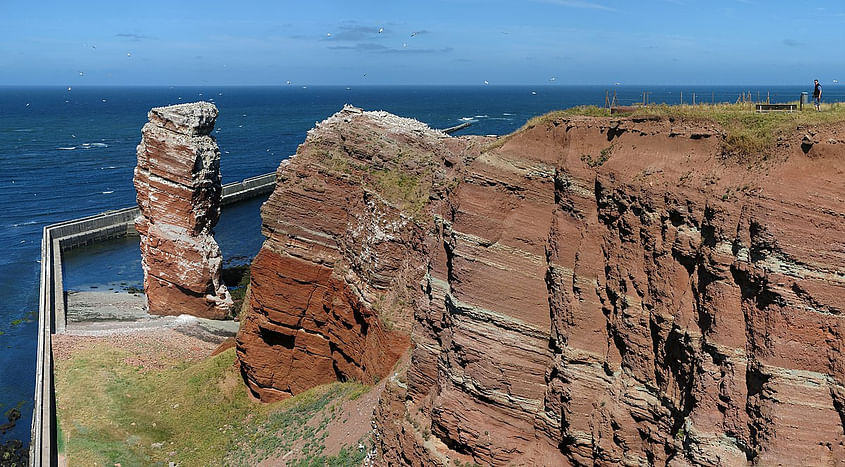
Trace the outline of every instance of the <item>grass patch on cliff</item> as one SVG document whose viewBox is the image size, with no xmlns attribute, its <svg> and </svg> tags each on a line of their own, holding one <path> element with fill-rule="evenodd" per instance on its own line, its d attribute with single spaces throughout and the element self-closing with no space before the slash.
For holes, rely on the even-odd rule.
<svg viewBox="0 0 845 467">
<path fill-rule="evenodd" d="M 428 201 L 430 187 L 423 183 L 421 176 L 409 173 L 397 168 L 374 171 L 372 175 L 376 190 L 387 200 L 395 204 L 405 213 L 415 218 L 421 214 Z"/>
<path fill-rule="evenodd" d="M 319 428 L 327 426 L 323 419 L 307 423 L 332 407 L 369 390 L 368 386 L 356 383 L 337 383 L 318 387 L 280 403 L 262 404 L 250 399 L 235 363 L 234 348 L 198 362 L 172 362 L 163 370 L 145 370 L 130 364 L 132 352 L 97 342 L 74 352 L 70 358 L 56 361 L 56 393 L 62 443 L 70 465 L 167 465 L 170 461 L 183 465 L 220 465 L 244 462 L 252 464 L 277 454 L 282 446 L 305 443 L 308 449 L 300 449 L 287 460 L 294 462 L 322 459 L 329 465 L 336 457 L 349 455 L 357 445 L 335 456 L 324 456 L 320 444 L 324 437 Z"/>
<path fill-rule="evenodd" d="M 838 103 L 824 105 L 822 112 L 807 110 L 792 113 L 784 112 L 756 113 L 754 103 L 739 103 L 735 104 L 694 105 L 652 105 L 639 108 L 629 115 L 634 117 L 643 116 L 656 116 L 684 120 L 710 122 L 718 124 L 724 130 L 723 155 L 727 157 L 737 157 L 742 159 L 752 156 L 765 156 L 777 143 L 778 137 L 787 137 L 799 127 L 809 127 L 830 124 L 845 121 L 845 105 Z"/>
<path fill-rule="evenodd" d="M 650 105 L 636 108 L 631 112 L 617 115 L 620 118 L 657 117 L 691 121 L 716 123 L 724 132 L 724 139 L 722 144 L 723 156 L 731 158 L 738 158 L 742 160 L 758 156 L 764 157 L 776 144 L 779 136 L 785 136 L 803 126 L 809 127 L 841 122 L 845 121 L 845 103 L 822 104 L 822 112 L 812 111 L 812 105 L 806 106 L 803 112 L 784 112 L 756 113 L 754 103 L 741 103 L 731 104 L 725 103 L 712 105 Z M 488 148 L 488 150 L 501 146 L 512 136 L 536 127 L 554 123 L 563 119 L 576 116 L 597 117 L 618 117 L 610 115 L 608 109 L 594 106 L 579 106 L 563 110 L 555 111 L 530 119 L 519 130 L 499 140 Z"/>
</svg>

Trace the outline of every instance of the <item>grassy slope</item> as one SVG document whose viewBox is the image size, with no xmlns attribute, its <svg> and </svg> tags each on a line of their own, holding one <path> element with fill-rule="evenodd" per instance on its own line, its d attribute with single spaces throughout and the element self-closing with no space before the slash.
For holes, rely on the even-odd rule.
<svg viewBox="0 0 845 467">
<path fill-rule="evenodd" d="M 298 455 L 287 459 L 293 465 L 342 465 L 360 463 L 365 454 L 354 446 L 345 447 L 336 457 L 324 457 L 322 443 L 326 424 L 341 402 L 362 395 L 369 387 L 355 383 L 337 383 L 316 388 L 280 403 L 260 404 L 250 400 L 236 367 L 234 349 L 196 363 L 176 362 L 172 367 L 158 371 L 144 371 L 125 362 L 130 353 L 105 344 L 93 344 L 71 358 L 56 363 L 56 388 L 62 448 L 71 465 L 166 465 L 170 460 L 185 465 L 253 465 L 266 458 L 279 455 L 298 442 Z"/>
<path fill-rule="evenodd" d="M 741 104 L 693 105 L 653 105 L 637 108 L 632 112 L 619 115 L 634 117 L 657 116 L 682 120 L 716 123 L 726 132 L 723 147 L 724 155 L 745 158 L 764 154 L 775 145 L 779 136 L 786 136 L 801 126 L 815 126 L 841 122 L 845 121 L 845 106 L 841 103 L 823 104 L 822 112 L 808 110 L 793 113 L 775 112 L 762 114 L 754 112 L 754 104 L 740 103 Z M 554 120 L 575 116 L 609 117 L 608 109 L 591 106 L 581 106 L 559 111 L 555 111 L 530 119 L 517 133 Z"/>
</svg>

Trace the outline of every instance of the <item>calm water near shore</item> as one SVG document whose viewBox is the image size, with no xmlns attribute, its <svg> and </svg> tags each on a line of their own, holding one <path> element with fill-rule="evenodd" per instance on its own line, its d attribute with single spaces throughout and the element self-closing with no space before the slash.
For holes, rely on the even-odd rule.
<svg viewBox="0 0 845 467">
<path fill-rule="evenodd" d="M 563 86 L 332 87 L 0 87 L 0 248 L 4 253 L 0 259 L 0 403 L 0 415 L 17 406 L 23 414 L 16 427 L 0 439 L 29 439 L 34 379 L 41 227 L 52 223 L 131 205 L 136 201 L 132 182 L 136 147 L 150 107 L 202 100 L 211 100 L 221 109 L 214 134 L 221 149 L 221 169 L 224 183 L 272 171 L 302 143 L 308 130 L 347 103 L 370 110 L 386 110 L 442 129 L 470 120 L 474 124 L 458 134 L 506 134 L 520 127 L 528 118 L 552 110 L 585 104 L 604 105 L 606 91 L 616 92 L 619 105 L 640 102 L 646 90 L 650 102 L 677 104 L 682 93 L 687 104 L 695 93 L 698 102 L 734 102 L 742 91 L 780 102 L 797 100 L 801 91 L 812 92 L 810 86 Z M 129 286 L 140 287 L 141 275 L 137 239 L 111 241 L 66 253 L 64 278 L 66 290 L 119 290 Z M 228 265 L 248 262 L 261 246 L 259 209 L 262 199 L 226 207 L 215 234 Z M 845 87 L 825 85 L 825 102 L 845 101 Z"/>
</svg>

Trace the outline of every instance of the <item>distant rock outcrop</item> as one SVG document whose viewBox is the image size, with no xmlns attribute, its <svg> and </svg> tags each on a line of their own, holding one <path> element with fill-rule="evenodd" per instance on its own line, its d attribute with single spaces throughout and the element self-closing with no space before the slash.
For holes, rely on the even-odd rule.
<svg viewBox="0 0 845 467">
<path fill-rule="evenodd" d="M 335 378 L 375 379 L 390 374 L 376 414 L 375 430 L 382 465 L 559 465 L 838 465 L 845 457 L 845 376 L 843 304 L 845 300 L 845 190 L 841 124 L 818 129 L 810 149 L 801 148 L 804 131 L 785 136 L 756 166 L 725 157 L 725 131 L 714 123 L 661 118 L 548 116 L 505 138 L 448 137 L 415 122 L 383 113 L 347 108 L 312 129 L 296 157 L 279 167 L 277 188 L 262 210 L 265 244 L 252 266 L 251 299 L 238 339 L 238 356 L 247 383 L 261 400 L 273 400 Z M 410 361 L 390 369 L 409 341 L 401 333 L 410 333 Z"/>
<path fill-rule="evenodd" d="M 152 109 L 148 114 L 149 122 L 142 128 L 142 139 L 137 148 L 137 164 L 134 180 L 141 215 L 136 221 L 136 228 L 140 236 L 145 291 L 150 314 L 163 315 L 189 314 L 206 318 L 223 319 L 229 312 L 233 302 L 220 278 L 222 258 L 219 248 L 212 235 L 212 229 L 219 219 L 222 189 L 220 180 L 219 163 L 220 154 L 215 140 L 210 134 L 219 111 L 212 103 L 200 102 Z"/>
</svg>

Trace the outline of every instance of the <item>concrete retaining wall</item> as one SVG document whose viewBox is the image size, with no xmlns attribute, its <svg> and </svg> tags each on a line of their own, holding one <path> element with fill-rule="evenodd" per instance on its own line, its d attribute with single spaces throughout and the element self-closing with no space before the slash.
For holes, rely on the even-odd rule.
<svg viewBox="0 0 845 467">
<path fill-rule="evenodd" d="M 133 221 L 141 213 L 137 207 L 128 207 L 78 219 L 61 222 L 44 227 L 42 233 L 37 361 L 33 416 L 31 428 L 30 465 L 36 467 L 57 465 L 55 398 L 53 381 L 52 334 L 65 332 L 66 318 L 62 272 L 62 251 L 96 242 L 136 234 Z M 275 186 L 275 172 L 224 185 L 222 202 L 224 206 L 272 192 Z"/>
<path fill-rule="evenodd" d="M 272 192 L 275 186 L 275 173 L 269 173 L 254 177 L 245 179 L 239 182 L 230 183 L 223 186 L 222 201 L 223 206 Z"/>
</svg>

